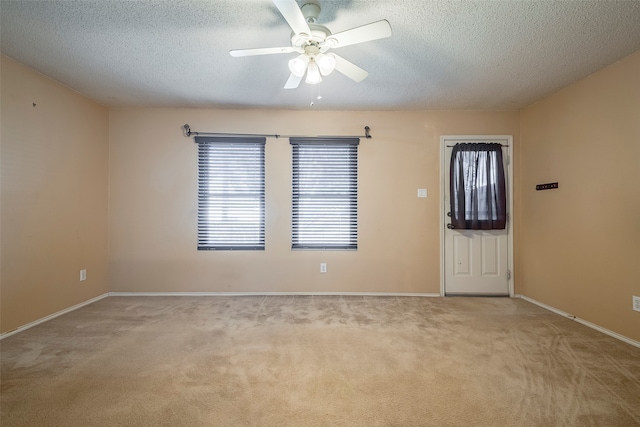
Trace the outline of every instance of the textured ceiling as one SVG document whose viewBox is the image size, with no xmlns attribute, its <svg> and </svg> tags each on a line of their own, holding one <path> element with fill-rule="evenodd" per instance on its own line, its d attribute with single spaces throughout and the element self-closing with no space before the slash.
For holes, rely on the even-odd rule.
<svg viewBox="0 0 640 427">
<path fill-rule="evenodd" d="M 334 33 L 382 19 L 391 22 L 393 37 L 341 48 L 335 52 L 370 72 L 368 77 L 359 84 L 336 72 L 317 85 L 301 84 L 297 90 L 282 89 L 289 75 L 287 61 L 296 54 L 287 54 L 234 58 L 227 53 L 231 49 L 289 46 L 291 29 L 270 0 L 74 1 L 0 1 L 1 52 L 108 106 L 148 106 L 354 110 L 482 109 L 513 109 L 523 107 L 640 49 L 640 1 L 536 1 L 312 0 L 323 7 L 318 20 Z"/>
</svg>

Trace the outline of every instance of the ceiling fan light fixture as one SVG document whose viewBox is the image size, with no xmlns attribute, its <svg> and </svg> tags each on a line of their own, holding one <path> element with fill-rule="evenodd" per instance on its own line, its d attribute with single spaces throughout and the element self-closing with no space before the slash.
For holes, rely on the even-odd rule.
<svg viewBox="0 0 640 427">
<path fill-rule="evenodd" d="M 291 73 L 297 77 L 302 77 L 307 69 L 309 63 L 309 59 L 307 55 L 302 54 L 297 57 L 292 59 L 288 62 L 288 66 Z"/>
<path fill-rule="evenodd" d="M 331 53 L 327 54 L 321 54 L 316 55 L 315 61 L 319 68 L 320 73 L 324 76 L 326 76 L 333 72 L 335 68 L 336 62 L 335 56 Z"/>
<path fill-rule="evenodd" d="M 319 84 L 322 80 L 322 79 L 318 65 L 314 60 L 310 60 L 308 66 L 307 71 L 307 75 L 305 81 L 308 84 Z"/>
</svg>

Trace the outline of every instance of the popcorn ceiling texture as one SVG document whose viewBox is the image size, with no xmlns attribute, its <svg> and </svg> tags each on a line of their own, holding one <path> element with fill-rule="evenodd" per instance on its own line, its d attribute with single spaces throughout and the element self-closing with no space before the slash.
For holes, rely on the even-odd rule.
<svg viewBox="0 0 640 427">
<path fill-rule="evenodd" d="M 640 49 L 640 1 L 448 1 L 364 0 L 316 1 L 323 7 L 318 21 L 335 33 L 382 19 L 390 20 L 393 37 L 340 49 L 335 52 L 370 72 L 368 78 L 357 84 L 337 72 L 329 76 L 318 86 L 303 85 L 294 91 L 282 89 L 289 75 L 286 63 L 294 54 L 233 58 L 227 53 L 231 49 L 289 46 L 290 29 L 271 1 L 192 0 L 172 1 L 1 1 L 1 52 L 108 106 L 146 106 L 307 109 L 312 99 L 316 109 L 343 110 L 494 109 L 519 109 Z"/>
</svg>

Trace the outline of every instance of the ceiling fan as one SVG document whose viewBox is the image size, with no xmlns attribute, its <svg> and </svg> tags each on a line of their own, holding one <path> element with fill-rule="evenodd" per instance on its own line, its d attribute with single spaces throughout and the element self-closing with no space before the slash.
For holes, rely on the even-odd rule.
<svg viewBox="0 0 640 427">
<path fill-rule="evenodd" d="M 358 83 L 368 76 L 368 72 L 329 50 L 388 37 L 392 35 L 391 26 L 387 20 L 381 20 L 334 34 L 326 27 L 316 23 L 320 10 L 320 6 L 311 0 L 299 8 L 295 0 L 273 0 L 273 2 L 292 29 L 291 46 L 279 47 L 231 50 L 230 55 L 234 57 L 289 53 L 298 53 L 299 55 L 289 61 L 290 76 L 285 85 L 284 89 L 296 89 L 306 74 L 305 82 L 309 84 L 319 84 L 322 80 L 322 76 L 327 76 L 335 69 Z"/>
</svg>

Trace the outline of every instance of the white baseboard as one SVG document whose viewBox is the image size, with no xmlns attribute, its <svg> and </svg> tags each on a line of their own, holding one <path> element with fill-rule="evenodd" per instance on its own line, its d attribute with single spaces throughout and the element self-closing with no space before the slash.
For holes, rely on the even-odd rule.
<svg viewBox="0 0 640 427">
<path fill-rule="evenodd" d="M 405 296 L 418 297 L 440 297 L 441 295 L 437 293 L 395 293 L 373 292 L 110 292 L 108 296 L 388 296 L 396 296 L 401 297 Z"/>
<path fill-rule="evenodd" d="M 575 321 L 600 332 L 639 348 L 640 348 L 640 342 L 617 333 L 585 320 L 543 303 L 523 295 L 518 294 L 513 296 L 522 299 L 543 308 L 567 318 Z"/>
<path fill-rule="evenodd" d="M 24 325 L 17 328 L 8 332 L 0 334 L 0 340 L 8 337 L 50 320 L 97 301 L 110 296 L 106 293 L 96 297 L 73 306 L 57 312 Z"/>
</svg>

